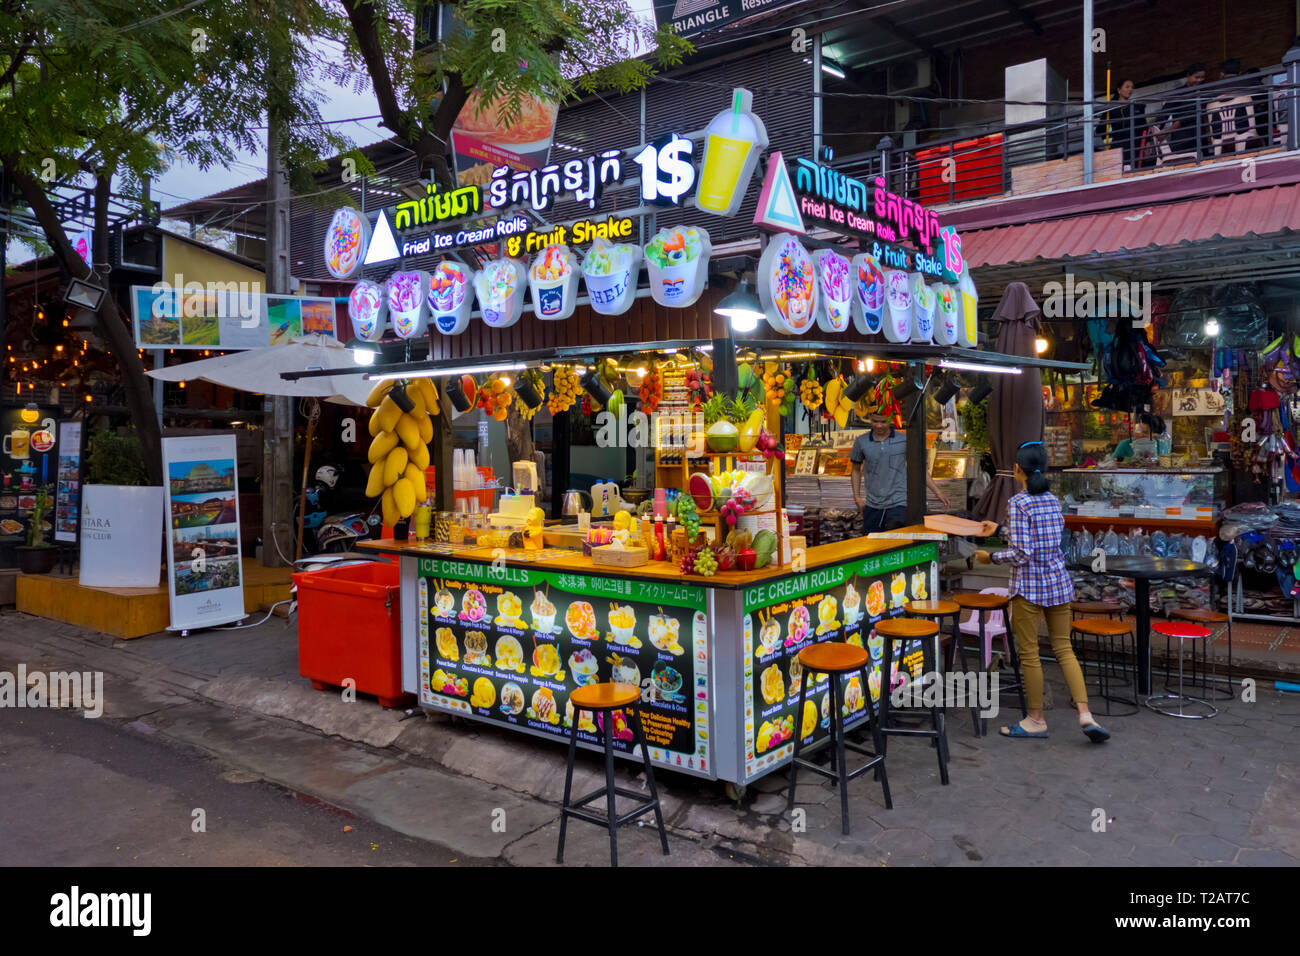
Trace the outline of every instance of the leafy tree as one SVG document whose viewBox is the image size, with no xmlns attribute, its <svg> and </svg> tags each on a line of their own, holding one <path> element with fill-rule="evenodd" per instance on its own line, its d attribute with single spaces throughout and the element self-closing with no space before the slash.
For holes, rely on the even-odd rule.
<svg viewBox="0 0 1300 956">
<path fill-rule="evenodd" d="M 499 101 L 503 120 L 518 118 L 525 95 L 562 100 L 603 90 L 625 93 L 643 87 L 658 68 L 676 65 L 693 49 L 687 41 L 638 17 L 625 0 L 449 0 L 461 26 L 418 58 L 411 55 L 415 24 L 425 0 L 341 0 L 351 27 L 340 78 L 364 66 L 377 97 L 384 125 L 410 143 L 419 157 L 421 171 L 446 187 L 456 185 L 447 159 L 453 123 L 472 93 L 477 91 L 481 105 Z M 635 57 L 629 51 L 656 45 L 650 57 Z"/>
<path fill-rule="evenodd" d="M 319 7 L 301 0 L 245 0 L 239 3 L 144 0 L 0 0 L 0 164 L 32 213 L 62 271 L 70 276 L 106 284 L 109 219 L 123 210 L 153 213 L 144 197 L 146 183 L 179 157 L 204 169 L 230 163 L 239 151 L 256 151 L 264 146 L 263 123 L 269 109 L 296 119 L 283 148 L 290 168 L 301 171 L 348 144 L 321 125 L 317 101 L 296 78 L 311 65 L 314 54 L 299 38 L 331 23 Z M 151 482 L 161 483 L 160 434 L 149 384 L 126 318 L 111 297 L 106 296 L 96 319 L 118 366 Z M 95 267 L 88 266 L 75 251 L 60 218 L 58 199 L 76 188 L 92 191 Z M 278 69 L 268 69 L 273 54 Z"/>
</svg>

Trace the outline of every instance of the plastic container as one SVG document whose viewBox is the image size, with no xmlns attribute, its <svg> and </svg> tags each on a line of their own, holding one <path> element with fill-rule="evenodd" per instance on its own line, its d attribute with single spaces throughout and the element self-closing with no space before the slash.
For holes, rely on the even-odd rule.
<svg viewBox="0 0 1300 956">
<path fill-rule="evenodd" d="M 400 624 L 399 573 L 397 565 L 385 562 L 360 564 L 293 574 L 298 593 L 299 672 L 319 691 L 343 686 L 344 679 L 353 679 L 356 691 L 376 696 L 383 707 L 394 708 L 409 706 L 416 698 L 402 691 Z"/>
</svg>

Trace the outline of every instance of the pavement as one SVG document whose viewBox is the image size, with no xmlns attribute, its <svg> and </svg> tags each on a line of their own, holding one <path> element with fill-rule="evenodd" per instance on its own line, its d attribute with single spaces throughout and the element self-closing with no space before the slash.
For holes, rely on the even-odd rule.
<svg viewBox="0 0 1300 956">
<path fill-rule="evenodd" d="M 1077 729 L 1056 665 L 1048 663 L 1050 739 L 975 738 L 964 712 L 950 715 L 950 786 L 940 785 L 935 751 L 923 739 L 891 738 L 887 765 L 895 808 L 884 810 L 879 787 L 866 774 L 849 785 L 851 835 L 841 834 L 838 794 L 823 779 L 800 775 L 795 814 L 787 814 L 785 774 L 762 778 L 733 800 L 719 783 L 657 771 L 674 865 L 1048 865 L 1052 866 L 1289 865 L 1300 863 L 1300 757 L 1300 695 L 1283 693 L 1261 679 L 1245 697 L 1223 702 L 1213 721 L 1176 720 L 1143 710 L 1133 717 L 1102 718 L 1114 735 L 1106 745 L 1091 745 Z M 121 806 L 99 800 L 103 779 L 59 764 L 78 736 L 116 736 L 124 749 L 141 741 L 166 746 L 204 770 L 169 809 L 143 802 L 143 817 L 171 814 L 200 798 L 203 786 L 228 786 L 224 773 L 273 793 L 297 795 L 332 835 L 342 816 L 371 828 L 393 852 L 364 861 L 553 866 L 564 772 L 565 746 L 438 714 L 386 710 L 364 695 L 349 703 L 336 691 L 316 691 L 297 673 L 295 629 L 277 617 L 250 628 L 123 640 L 12 611 L 0 616 L 0 671 L 103 671 L 104 715 L 90 722 L 61 712 L 65 727 L 53 752 L 41 753 L 31 732 L 32 711 L 0 707 L 0 759 L 57 773 L 43 786 L 26 778 L 22 800 L 0 774 L 0 801 L 18 808 L 19 832 L 50 832 L 56 808 L 39 797 L 53 788 L 82 807 L 78 826 L 93 827 L 120 816 Z M 287 836 L 284 845 L 266 850 L 243 839 L 210 854 L 220 862 L 322 862 Z M 608 840 L 604 830 L 576 821 L 569 826 L 566 865 L 608 865 Z M 652 825 L 620 830 L 620 864 L 664 865 Z M 166 861 L 169 836 L 140 830 L 135 865 Z M 574 787 L 584 793 L 604 780 L 598 755 L 582 753 Z M 172 786 L 165 763 L 153 774 L 142 761 L 132 776 L 141 785 Z M 104 862 L 70 847 L 40 861 L 51 863 Z M 641 775 L 619 762 L 620 786 L 642 788 Z M 0 864 L 12 854 L 0 830 Z M 351 863 L 342 844 L 334 862 Z"/>
</svg>

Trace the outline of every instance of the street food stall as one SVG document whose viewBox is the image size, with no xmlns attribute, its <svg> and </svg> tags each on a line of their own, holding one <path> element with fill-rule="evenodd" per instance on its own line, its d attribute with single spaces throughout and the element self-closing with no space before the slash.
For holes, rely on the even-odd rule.
<svg viewBox="0 0 1300 956">
<path fill-rule="evenodd" d="M 898 675 L 879 673 L 883 650 L 871 627 L 912 601 L 937 598 L 943 535 L 923 528 L 928 443 L 922 401 L 931 377 L 951 362 L 973 375 L 1019 374 L 1049 363 L 979 349 L 978 298 L 955 230 L 878 179 L 870 186 L 817 161 L 773 151 L 747 91 L 735 89 L 729 105 L 705 128 L 529 171 L 497 167 L 484 190 L 374 212 L 341 211 L 324 242 L 332 276 L 356 282 L 348 306 L 359 349 L 394 335 L 407 360 L 370 365 L 370 494 L 396 534 L 362 546 L 400 561 L 401 686 L 426 707 L 534 735 L 597 745 L 599 728 L 570 706 L 570 693 L 588 683 L 613 680 L 641 687 L 650 759 L 664 767 L 740 786 L 789 762 L 795 736 L 816 741 L 829 733 L 826 677 L 798 715 L 799 650 L 813 641 L 843 640 L 866 647 L 874 664 L 866 688 L 846 677 L 843 698 L 849 725 L 863 719 L 891 682 L 920 674 L 919 646 L 896 655 Z M 906 438 L 910 527 L 862 538 L 857 510 L 843 512 L 835 542 L 810 543 L 788 487 L 798 471 L 794 446 L 834 433 L 849 443 L 869 407 L 887 409 Z M 486 430 L 511 420 L 525 429 L 550 421 L 550 481 L 549 509 L 534 493 L 503 493 L 488 514 L 456 507 L 451 420 L 462 415 Z M 592 484 L 590 508 L 571 480 L 589 467 L 621 468 L 636 452 L 635 495 L 605 474 Z M 846 485 L 849 464 L 841 453 L 815 470 Z M 618 449 L 613 465 L 590 466 L 587 451 Z M 631 735 L 615 713 L 612 733 L 626 755 Z M 426 268 L 409 268 L 432 248 L 442 256 Z M 530 462 L 510 460 L 499 473 L 516 474 Z M 427 358 L 410 360 L 416 342 L 427 343 Z"/>
</svg>

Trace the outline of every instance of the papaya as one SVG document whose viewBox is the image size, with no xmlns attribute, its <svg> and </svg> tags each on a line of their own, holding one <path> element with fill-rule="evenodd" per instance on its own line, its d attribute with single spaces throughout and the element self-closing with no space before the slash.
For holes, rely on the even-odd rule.
<svg viewBox="0 0 1300 956">
<path fill-rule="evenodd" d="M 384 471 L 384 463 L 381 461 L 373 464 L 370 470 L 365 492 L 365 495 L 370 498 L 375 498 L 380 496 L 384 489 L 383 479 Z"/>
<path fill-rule="evenodd" d="M 392 495 L 394 503 L 400 516 L 404 518 L 409 517 L 413 514 L 416 502 L 415 491 L 410 481 L 403 476 L 395 482 L 392 488 Z"/>
<path fill-rule="evenodd" d="M 400 521 L 400 517 L 394 498 L 393 488 L 387 488 L 382 492 L 381 503 L 381 510 L 384 524 L 391 526 L 395 525 Z"/>
<path fill-rule="evenodd" d="M 428 444 L 433 440 L 434 434 L 434 427 L 431 418 L 427 415 L 417 418 L 417 424 L 419 431 L 419 436 L 421 444 Z"/>
<path fill-rule="evenodd" d="M 404 414 L 397 420 L 395 431 L 402 443 L 409 451 L 421 443 L 420 438 L 420 430 L 415 418 L 408 414 Z M 421 412 L 421 416 L 427 419 L 427 415 Z"/>
<path fill-rule="evenodd" d="M 378 434 L 371 442 L 368 452 L 368 461 L 372 464 L 379 462 L 387 456 L 398 444 L 398 436 L 394 432 L 385 431 Z"/>
<path fill-rule="evenodd" d="M 389 379 L 380 382 L 376 384 L 367 397 L 366 402 L 367 407 L 376 408 L 379 406 L 389 390 L 393 387 L 394 380 Z"/>
<path fill-rule="evenodd" d="M 416 503 L 423 503 L 428 496 L 427 484 L 425 474 L 414 462 L 409 462 L 402 477 L 413 487 Z"/>
<path fill-rule="evenodd" d="M 404 472 L 409 460 L 408 452 L 404 447 L 399 446 L 390 451 L 384 461 L 384 483 L 386 487 L 391 487 Z"/>
<path fill-rule="evenodd" d="M 376 413 L 379 417 L 381 425 L 379 430 L 389 432 L 394 431 L 397 421 L 403 413 L 390 396 L 385 396 Z"/>
<path fill-rule="evenodd" d="M 408 460 L 413 463 L 422 470 L 428 469 L 430 461 L 430 455 L 427 445 L 420 444 L 414 449 L 410 450 Z"/>
</svg>

